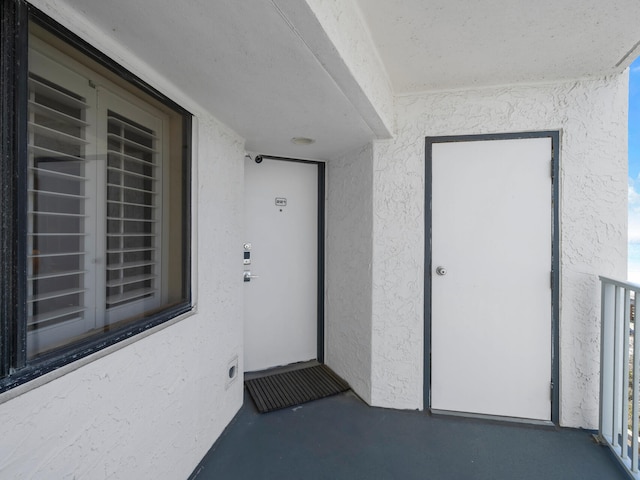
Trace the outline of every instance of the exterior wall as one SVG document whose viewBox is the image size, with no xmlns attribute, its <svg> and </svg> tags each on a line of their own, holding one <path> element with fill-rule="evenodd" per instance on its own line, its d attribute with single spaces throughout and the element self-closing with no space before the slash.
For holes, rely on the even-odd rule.
<svg viewBox="0 0 640 480">
<path fill-rule="evenodd" d="M 561 130 L 560 175 L 561 254 L 560 355 L 560 421 L 563 426 L 594 428 L 597 424 L 599 368 L 599 274 L 626 279 L 627 114 L 628 76 L 626 72 L 620 76 L 555 84 L 427 93 L 396 98 L 397 135 L 394 141 L 376 142 L 374 152 L 374 186 L 373 315 L 372 401 L 375 405 L 399 408 L 422 408 L 423 368 L 424 210 L 424 136 Z"/>
<path fill-rule="evenodd" d="M 0 396 L 0 478 L 103 478 L 134 479 L 145 478 L 172 479 L 187 478 L 240 407 L 243 400 L 243 381 L 238 377 L 226 390 L 227 364 L 236 355 L 242 360 L 242 322 L 243 312 L 240 252 L 243 227 L 243 140 L 206 113 L 198 110 L 197 103 L 183 95 L 141 61 L 56 1 L 55 8 L 43 1 L 35 5 L 71 29 L 80 24 L 78 33 L 107 54 L 194 113 L 193 214 L 194 233 L 193 252 L 195 313 L 125 346 L 120 345 L 95 355 L 93 361 L 81 360 L 76 370 L 73 365 L 60 369 L 69 372 L 62 376 L 53 372 L 54 379 L 31 389 L 26 385 Z"/>
<path fill-rule="evenodd" d="M 371 263 L 372 253 L 373 147 L 369 145 L 332 160 L 326 165 L 328 174 L 326 264 L 326 363 L 347 381 L 356 393 L 367 402 L 371 403 L 371 306 L 372 280 Z"/>
</svg>

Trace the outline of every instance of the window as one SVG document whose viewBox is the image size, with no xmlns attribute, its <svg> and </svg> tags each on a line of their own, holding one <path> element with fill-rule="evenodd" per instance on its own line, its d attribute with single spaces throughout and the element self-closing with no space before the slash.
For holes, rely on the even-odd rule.
<svg viewBox="0 0 640 480">
<path fill-rule="evenodd" d="M 15 37 L 3 36 L 3 63 L 8 59 L 6 44 L 13 41 L 15 57 L 26 56 L 28 66 L 13 77 L 15 95 L 7 85 L 3 86 L 3 103 L 13 100 L 17 115 L 3 114 L 3 134 L 15 139 L 11 152 L 3 152 L 2 169 L 17 172 L 13 184 L 3 170 L 3 192 L 12 192 L 11 218 L 3 224 L 2 247 L 13 247 L 12 268 L 1 271 L 5 281 L 11 280 L 2 292 L 2 375 L 0 391 L 78 358 L 167 320 L 190 309 L 189 266 L 189 114 L 36 10 L 17 1 L 13 5 L 19 15 L 29 8 L 28 32 L 21 31 L 20 22 L 15 22 Z M 17 303 L 15 310 L 6 304 L 13 299 Z"/>
</svg>

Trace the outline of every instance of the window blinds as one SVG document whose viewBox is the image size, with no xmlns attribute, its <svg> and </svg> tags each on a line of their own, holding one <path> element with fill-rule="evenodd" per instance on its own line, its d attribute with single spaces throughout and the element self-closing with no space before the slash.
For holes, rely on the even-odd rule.
<svg viewBox="0 0 640 480">
<path fill-rule="evenodd" d="M 154 148 L 157 138 L 153 131 L 109 110 L 108 115 L 107 213 L 107 290 L 106 303 L 108 308 L 148 297 L 157 290 L 157 263 L 159 243 L 158 228 L 158 171 L 157 152 Z"/>
<path fill-rule="evenodd" d="M 30 330 L 57 323 L 79 316 L 85 309 L 84 297 L 86 290 L 85 282 L 87 249 L 85 227 L 87 194 L 86 190 L 85 149 L 88 142 L 85 137 L 87 104 L 84 99 L 45 79 L 31 75 L 29 81 L 29 98 L 28 237 L 28 326 Z"/>
</svg>

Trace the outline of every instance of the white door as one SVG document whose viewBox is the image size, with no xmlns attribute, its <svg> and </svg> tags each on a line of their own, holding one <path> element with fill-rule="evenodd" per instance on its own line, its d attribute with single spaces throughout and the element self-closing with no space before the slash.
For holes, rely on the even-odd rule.
<svg viewBox="0 0 640 480">
<path fill-rule="evenodd" d="M 277 160 L 264 158 L 260 164 L 247 157 L 245 161 L 245 242 L 250 245 L 250 250 L 245 250 L 245 257 L 250 256 L 250 265 L 245 265 L 245 271 L 255 276 L 245 283 L 245 342 L 244 371 L 255 371 L 317 358 L 317 342 L 318 312 L 317 308 L 318 250 L 318 164 Z"/>
<path fill-rule="evenodd" d="M 539 420 L 551 420 L 551 402 L 550 398 L 552 307 L 550 279 L 552 260 L 552 225 L 551 138 L 540 138 L 433 143 L 432 158 L 431 352 L 431 409 Z M 438 274 L 438 266 L 446 269 Z"/>
</svg>

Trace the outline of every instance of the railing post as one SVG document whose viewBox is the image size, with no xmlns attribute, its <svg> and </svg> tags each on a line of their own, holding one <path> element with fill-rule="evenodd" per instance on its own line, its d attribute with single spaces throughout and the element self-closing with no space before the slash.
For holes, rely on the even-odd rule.
<svg viewBox="0 0 640 480">
<path fill-rule="evenodd" d="M 638 467 L 639 429 L 639 425 L 638 392 L 640 375 L 638 373 L 640 366 L 640 342 L 637 333 L 638 331 L 636 319 L 637 311 L 637 292 L 634 293 L 634 311 L 633 352 L 632 388 L 632 425 L 631 464 L 631 471 L 638 474 Z"/>
<path fill-rule="evenodd" d="M 600 441 L 612 440 L 613 431 L 612 412 L 613 368 L 613 319 L 615 311 L 611 308 L 614 304 L 614 286 L 602 281 L 602 287 L 601 310 L 601 337 L 600 360 L 600 405 L 599 428 Z"/>
<path fill-rule="evenodd" d="M 614 445 L 621 445 L 620 437 L 621 435 L 621 411 L 622 369 L 622 327 L 621 323 L 623 303 L 621 299 L 622 290 L 619 286 L 615 286 L 614 328 L 613 349 L 613 386 L 611 398 L 613 403 L 612 432 L 612 439 L 611 443 Z"/>
<path fill-rule="evenodd" d="M 621 442 L 621 457 L 624 459 L 628 458 L 628 452 L 629 448 L 628 444 L 629 418 L 629 403 L 628 396 L 630 367 L 629 366 L 630 356 L 629 352 L 630 328 L 630 312 L 631 308 L 630 293 L 629 289 L 624 289 L 623 331 L 622 342 L 623 370 L 621 387 L 622 387 L 621 397 L 622 403 L 622 426 L 621 431 L 622 435 Z"/>
</svg>

